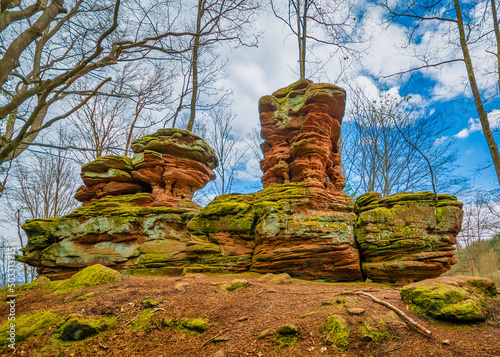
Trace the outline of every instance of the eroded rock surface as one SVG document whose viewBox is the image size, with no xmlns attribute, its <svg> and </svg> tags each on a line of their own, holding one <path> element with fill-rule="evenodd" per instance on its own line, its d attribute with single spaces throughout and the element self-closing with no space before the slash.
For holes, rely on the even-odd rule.
<svg viewBox="0 0 500 357">
<path fill-rule="evenodd" d="M 275 92 L 271 95 L 262 97 L 259 102 L 259 109 L 262 128 L 261 135 L 265 141 L 261 146 L 265 157 L 261 162 L 261 167 L 264 174 L 262 180 L 264 187 L 277 183 L 301 182 L 305 181 L 314 186 L 333 189 L 340 191 L 345 187 L 345 179 L 340 166 L 341 162 L 339 148 L 340 128 L 345 106 L 345 92 L 342 88 L 329 84 L 315 84 L 308 80 L 303 79 L 291 85 Z"/>
<path fill-rule="evenodd" d="M 261 273 L 286 272 L 293 276 L 309 279 L 328 279 L 338 281 L 362 280 L 358 252 L 355 246 L 354 233 L 355 216 L 353 212 L 353 200 L 343 193 L 319 188 L 304 182 L 269 186 L 265 189 L 254 194 L 219 196 L 187 224 L 193 238 L 186 248 L 197 263 L 186 270 L 193 271 L 242 271 L 249 270 Z M 220 247 L 220 253 L 216 254 L 216 247 Z"/>
<path fill-rule="evenodd" d="M 186 252 L 186 243 L 191 240 L 185 224 L 202 208 L 192 201 L 186 200 L 180 202 L 176 207 L 162 206 L 151 206 L 153 201 L 150 194 L 141 194 L 104 197 L 76 210 L 69 215 L 59 218 L 27 221 L 23 227 L 28 236 L 28 243 L 20 260 L 38 268 L 39 273 L 52 278 L 67 278 L 82 268 L 96 264 L 101 264 L 128 274 L 180 274 L 183 268 L 190 264 Z"/>
<path fill-rule="evenodd" d="M 161 129 L 154 134 L 136 140 L 131 144 L 135 155 L 132 159 L 121 156 L 106 156 L 93 161 L 83 166 L 81 176 L 85 186 L 80 187 L 74 197 L 86 206 L 93 200 L 108 196 L 116 196 L 146 192 L 150 192 L 155 205 L 167 205 L 174 206 L 183 199 L 191 199 L 195 191 L 204 187 L 208 181 L 216 179 L 212 169 L 218 165 L 217 158 L 214 152 L 203 139 L 185 130 L 175 129 Z"/>
<path fill-rule="evenodd" d="M 451 195 L 438 195 L 435 201 L 433 193 L 399 194 L 384 198 L 375 192 L 361 195 L 354 206 L 353 199 L 342 191 L 346 183 L 342 174 L 339 147 L 340 129 L 345 103 L 345 90 L 329 84 L 314 84 L 307 80 L 301 80 L 260 99 L 259 108 L 262 130 L 264 158 L 261 162 L 264 190 L 248 194 L 228 194 L 217 197 L 203 209 L 191 200 L 193 193 L 215 177 L 212 171 L 217 165 L 215 153 L 202 139 L 184 130 L 164 129 L 132 142 L 135 157 L 106 156 L 81 167 L 84 184 L 75 196 L 84 206 L 63 218 L 29 221 L 23 226 L 30 240 L 20 260 L 37 267 L 40 274 L 61 279 L 88 265 L 102 264 L 129 274 L 179 274 L 183 272 L 235 272 L 284 273 L 307 279 L 326 279 L 334 281 L 359 281 L 366 277 L 376 281 L 413 281 L 439 276 L 455 263 L 453 253 L 462 218 L 461 204 Z"/>
<path fill-rule="evenodd" d="M 437 195 L 437 203 L 432 192 L 394 194 L 383 199 L 379 193 L 368 193 L 360 196 L 356 202 L 355 212 L 358 216 L 356 227 L 356 237 L 362 258 L 362 266 L 365 276 L 374 281 L 415 281 L 436 277 L 447 271 L 457 260 L 453 257 L 456 243 L 456 235 L 460 232 L 463 213 L 461 209 L 462 205 L 453 195 Z"/>
</svg>

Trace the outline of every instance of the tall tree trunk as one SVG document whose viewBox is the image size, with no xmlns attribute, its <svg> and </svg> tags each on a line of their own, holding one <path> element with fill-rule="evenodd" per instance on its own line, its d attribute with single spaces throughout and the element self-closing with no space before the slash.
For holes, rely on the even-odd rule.
<svg viewBox="0 0 500 357">
<path fill-rule="evenodd" d="M 497 50 L 496 54 L 497 60 L 497 64 L 499 91 L 500 89 L 500 31 L 497 16 L 496 5 L 495 0 L 491 0 L 492 12 L 494 31 L 496 39 Z"/>
<path fill-rule="evenodd" d="M 193 127 L 196 112 L 196 108 L 198 85 L 198 53 L 200 40 L 201 26 L 201 21 L 203 17 L 205 9 L 205 0 L 199 0 L 198 4 L 198 8 L 196 30 L 196 35 L 194 39 L 193 53 L 191 65 L 192 69 L 192 86 L 191 109 L 189 121 L 187 126 L 187 130 L 191 132 Z"/>
<path fill-rule="evenodd" d="M 457 17 L 457 21 L 460 37 L 460 43 L 464 57 L 469 80 L 472 91 L 475 104 L 486 141 L 488 145 L 499 183 L 500 185 L 500 157 L 497 145 L 492 134 L 488 119 L 488 117 L 483 105 L 478 87 L 476 82 L 475 75 L 470 56 L 466 40 L 462 15 L 459 0 L 454 0 L 455 8 Z"/>
</svg>

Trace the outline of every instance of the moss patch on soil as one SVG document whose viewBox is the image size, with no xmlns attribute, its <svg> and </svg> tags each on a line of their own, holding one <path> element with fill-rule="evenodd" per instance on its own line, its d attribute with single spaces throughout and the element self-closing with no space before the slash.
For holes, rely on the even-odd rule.
<svg viewBox="0 0 500 357">
<path fill-rule="evenodd" d="M 45 311 L 41 311 L 22 315 L 18 317 L 13 321 L 8 320 L 1 325 L 0 326 L 0 346 L 9 344 L 11 342 L 7 340 L 10 334 L 9 329 L 11 328 L 10 324 L 15 322 L 15 341 L 17 345 L 20 342 L 32 339 L 43 333 L 52 326 L 53 326 L 66 318 L 49 310 Z"/>
<path fill-rule="evenodd" d="M 178 323 L 178 329 L 191 335 L 195 335 L 203 333 L 208 329 L 208 325 L 209 321 L 208 319 L 200 318 L 192 318 L 190 319 L 186 318 L 182 318 Z"/>
</svg>

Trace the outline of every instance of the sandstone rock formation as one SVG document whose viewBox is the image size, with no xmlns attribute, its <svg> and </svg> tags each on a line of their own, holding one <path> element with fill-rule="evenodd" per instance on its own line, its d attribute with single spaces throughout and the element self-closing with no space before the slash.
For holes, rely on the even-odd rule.
<svg viewBox="0 0 500 357">
<path fill-rule="evenodd" d="M 365 276 L 375 281 L 413 281 L 436 277 L 450 269 L 451 265 L 456 263 L 453 246 L 456 242 L 456 236 L 460 231 L 462 219 L 462 204 L 452 195 L 437 195 L 437 202 L 431 192 L 420 193 L 405 193 L 397 194 L 384 198 L 378 193 L 368 193 L 360 196 L 356 202 L 356 213 L 358 217 L 356 228 L 356 237 L 362 258 L 362 266 Z"/>
<path fill-rule="evenodd" d="M 146 192 L 152 192 L 152 198 L 155 205 L 168 205 L 173 206 L 183 199 L 191 199 L 195 191 L 205 186 L 208 181 L 212 180 L 216 177 L 212 171 L 218 164 L 216 155 L 203 139 L 185 130 L 175 129 L 161 129 L 154 134 L 136 140 L 131 144 L 135 155 L 133 159 L 121 156 L 106 156 L 93 161 L 83 166 L 81 176 L 85 186 L 80 187 L 74 197 L 87 206 L 92 200 L 107 196 L 113 196 Z"/>
<path fill-rule="evenodd" d="M 39 273 L 55 278 L 63 278 L 89 265 L 102 264 L 128 273 L 143 274 L 147 268 L 149 273 L 180 273 L 189 263 L 186 251 L 186 242 L 191 240 L 185 224 L 202 208 L 190 200 L 194 192 L 215 177 L 211 169 L 217 166 L 217 159 L 213 150 L 202 139 L 187 131 L 176 129 L 162 129 L 153 135 L 140 138 L 132 143 L 132 148 L 136 154 L 133 159 L 120 156 L 105 156 L 82 166 L 82 179 L 85 184 L 77 192 L 75 196 L 84 206 L 61 218 L 27 221 L 23 227 L 28 235 L 29 241 L 20 260 L 37 267 Z"/>
<path fill-rule="evenodd" d="M 141 193 L 133 195 L 104 197 L 61 218 L 33 220 L 27 221 L 23 227 L 29 239 L 28 243 L 20 260 L 38 268 L 39 273 L 51 278 L 66 278 L 85 267 L 96 264 L 101 264 L 129 274 L 180 274 L 185 266 L 189 265 L 186 249 L 186 243 L 191 240 L 185 224 L 199 211 L 200 206 L 189 200 L 180 201 L 176 207 L 163 206 L 159 207 L 147 206 L 153 203 L 150 194 Z"/>
<path fill-rule="evenodd" d="M 216 197 L 205 209 L 191 201 L 194 192 L 215 177 L 212 170 L 218 164 L 214 152 L 202 139 L 184 130 L 164 129 L 133 142 L 134 157 L 106 156 L 81 167 L 84 184 L 75 196 L 84 206 L 62 218 L 29 221 L 24 225 L 29 241 L 20 260 L 37 267 L 40 274 L 56 278 L 65 277 L 86 266 L 97 264 L 108 266 L 128 274 L 179 274 L 183 272 L 234 272 L 285 273 L 307 279 L 327 279 L 333 281 L 359 281 L 366 277 L 376 281 L 413 281 L 439 276 L 455 263 L 453 256 L 455 238 L 460 229 L 462 216 L 461 205 L 452 195 L 438 195 L 436 201 L 432 193 L 400 194 L 383 198 L 376 192 L 360 196 L 355 205 L 351 197 L 341 191 L 346 183 L 340 167 L 339 138 L 345 100 L 345 90 L 329 84 L 314 84 L 307 80 L 301 80 L 260 100 L 259 107 L 262 129 L 264 158 L 261 163 L 264 189 L 252 194 L 228 194 Z"/>
<path fill-rule="evenodd" d="M 209 271 L 230 271 L 239 272 L 248 270 L 262 273 L 279 272 L 286 272 L 294 276 L 309 279 L 328 279 L 336 281 L 362 280 L 358 252 L 355 246 L 354 233 L 355 218 L 352 198 L 340 192 L 322 189 L 305 182 L 270 186 L 254 194 L 219 196 L 188 223 L 188 228 L 192 234 L 193 240 L 187 243 L 188 253 L 195 263 L 185 270 L 194 272 Z"/>
<path fill-rule="evenodd" d="M 466 276 L 444 276 L 438 278 L 426 280 L 405 286 L 400 291 L 403 301 L 413 306 L 414 310 L 417 310 L 431 317 L 452 322 L 472 322 L 485 320 L 488 314 L 488 309 L 487 299 L 495 298 L 497 292 L 495 284 L 492 280 L 485 278 Z"/>
<path fill-rule="evenodd" d="M 91 200 L 100 198 L 106 196 L 111 196 L 127 194 L 131 194 L 144 191 L 143 187 L 133 177 L 131 173 L 133 169 L 132 163 L 130 158 L 122 156 L 106 156 L 97 159 L 83 166 L 81 176 L 85 186 L 80 187 L 75 194 L 75 198 L 85 204 L 89 204 Z"/>
<path fill-rule="evenodd" d="M 341 162 L 339 148 L 340 128 L 345 106 L 345 92 L 342 88 L 329 84 L 313 84 L 310 80 L 302 79 L 301 80 L 268 96 L 262 97 L 259 102 L 259 109 L 262 128 L 261 135 L 265 141 L 261 146 L 264 154 L 264 158 L 261 163 L 263 174 L 262 181 L 265 188 L 273 183 L 306 182 L 312 185 L 342 191 L 345 185 L 345 180 L 340 166 Z"/>
<path fill-rule="evenodd" d="M 132 163 L 134 170 L 132 174 L 135 179 L 149 184 L 153 192 L 155 203 L 160 206 L 172 200 L 177 202 L 183 199 L 191 199 L 195 191 L 204 187 L 208 181 L 215 179 L 215 174 L 211 171 L 219 164 L 213 149 L 202 139 L 186 130 L 172 129 L 160 129 L 157 133 L 135 140 L 132 144 L 132 148 L 135 154 Z"/>
</svg>

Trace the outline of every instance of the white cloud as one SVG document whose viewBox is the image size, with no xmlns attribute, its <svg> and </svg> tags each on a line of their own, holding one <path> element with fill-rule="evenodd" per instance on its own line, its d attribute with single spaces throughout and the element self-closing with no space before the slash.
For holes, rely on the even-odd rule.
<svg viewBox="0 0 500 357">
<path fill-rule="evenodd" d="M 479 119 L 470 118 L 468 121 L 468 126 L 457 133 L 453 137 L 462 139 L 468 137 L 471 133 L 476 132 L 482 131 L 482 126 Z M 496 109 L 488 113 L 488 119 L 491 129 L 496 129 L 500 128 L 500 110 Z"/>
<path fill-rule="evenodd" d="M 496 109 L 488 113 L 488 118 L 491 129 L 496 129 L 500 128 L 500 110 Z"/>
<path fill-rule="evenodd" d="M 449 137 L 447 136 L 443 136 L 438 138 L 437 138 L 434 143 L 434 146 L 438 146 L 445 142 L 449 140 Z"/>
<path fill-rule="evenodd" d="M 479 119 L 470 118 L 468 121 L 468 127 L 463 129 L 452 137 L 463 139 L 469 137 L 470 134 L 474 132 L 481 131 L 482 129 Z"/>
<path fill-rule="evenodd" d="M 254 158 L 247 161 L 245 166 L 245 170 L 241 170 L 237 172 L 237 178 L 241 180 L 252 181 L 260 181 L 262 176 L 262 172 L 260 166 L 260 162 L 256 159 Z"/>
</svg>

